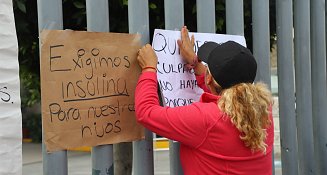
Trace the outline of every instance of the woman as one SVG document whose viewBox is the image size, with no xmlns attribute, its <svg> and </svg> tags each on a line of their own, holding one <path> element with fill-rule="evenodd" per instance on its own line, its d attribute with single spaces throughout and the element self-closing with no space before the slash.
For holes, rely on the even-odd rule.
<svg viewBox="0 0 327 175">
<path fill-rule="evenodd" d="M 193 68 L 199 85 L 205 91 L 201 96 L 200 101 L 187 106 L 172 108 L 159 106 L 159 99 L 157 93 L 157 78 L 156 74 L 157 58 L 149 43 L 140 50 L 137 58 L 142 69 L 142 73 L 137 84 L 135 96 L 137 121 L 149 129 L 158 134 L 181 143 L 180 150 L 180 156 L 183 170 L 185 175 L 220 174 L 227 175 L 272 175 L 272 152 L 274 134 L 271 110 L 271 94 L 264 84 L 260 83 L 253 84 L 257 67 L 255 60 L 250 51 L 237 43 L 230 41 L 220 45 L 212 42 L 207 43 L 200 47 L 197 57 L 193 50 L 194 36 L 190 40 L 186 26 L 181 29 L 182 38 L 178 42 L 183 59 L 187 62 L 189 67 Z M 202 64 L 198 57 L 207 63 L 207 67 Z"/>
</svg>

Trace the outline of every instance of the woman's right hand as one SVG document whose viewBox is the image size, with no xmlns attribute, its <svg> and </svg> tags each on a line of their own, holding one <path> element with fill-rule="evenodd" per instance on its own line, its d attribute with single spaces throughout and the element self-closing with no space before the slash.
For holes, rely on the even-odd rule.
<svg viewBox="0 0 327 175">
<path fill-rule="evenodd" d="M 140 66 L 143 72 L 144 71 L 151 71 L 155 72 L 157 68 L 158 59 L 157 56 L 154 51 L 150 44 L 147 44 L 140 49 L 139 48 L 137 59 Z"/>
<path fill-rule="evenodd" d="M 183 59 L 186 63 L 191 64 L 193 63 L 196 56 L 195 52 L 194 51 L 194 35 L 192 35 L 191 39 L 190 39 L 187 27 L 185 25 L 181 30 L 181 39 L 177 41 L 177 42 L 179 46 L 181 55 Z"/>
</svg>

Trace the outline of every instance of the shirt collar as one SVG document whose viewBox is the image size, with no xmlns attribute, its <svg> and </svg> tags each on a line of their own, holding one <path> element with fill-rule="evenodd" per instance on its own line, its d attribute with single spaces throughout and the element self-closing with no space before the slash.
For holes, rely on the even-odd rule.
<svg viewBox="0 0 327 175">
<path fill-rule="evenodd" d="M 217 103 L 217 102 L 220 97 L 220 96 L 215 95 L 210 93 L 205 92 L 201 95 L 200 100 L 200 102 L 210 103 L 211 102 Z"/>
</svg>

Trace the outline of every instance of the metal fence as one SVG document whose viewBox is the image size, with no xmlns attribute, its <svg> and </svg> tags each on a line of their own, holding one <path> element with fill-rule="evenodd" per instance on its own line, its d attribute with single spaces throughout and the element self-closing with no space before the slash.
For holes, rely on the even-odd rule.
<svg viewBox="0 0 327 175">
<path fill-rule="evenodd" d="M 327 175 L 327 125 L 326 61 L 325 0 L 276 0 L 278 75 L 279 93 L 280 129 L 282 172 L 286 175 L 307 175 L 314 174 Z M 252 0 L 253 53 L 258 62 L 258 71 L 256 80 L 260 80 L 270 85 L 270 52 L 269 19 L 269 0 Z M 133 142 L 133 175 L 147 175 L 154 174 L 153 155 L 153 145 L 152 132 L 146 131 L 146 140 Z M 148 0 L 128 0 L 129 33 L 142 33 L 142 44 L 149 43 L 149 21 Z M 38 13 L 39 31 L 46 29 L 63 29 L 62 0 L 38 0 Z M 87 18 L 87 29 L 90 31 L 109 32 L 109 5 L 108 0 L 86 0 Z M 243 0 L 226 0 L 226 30 L 228 34 L 244 35 L 244 25 Z M 215 33 L 215 0 L 197 0 L 197 32 Z M 60 151 L 50 154 L 43 151 L 43 174 L 48 175 L 67 175 L 67 151 Z M 180 28 L 184 23 L 184 0 L 165 0 L 165 29 L 172 29 Z M 92 148 L 92 172 L 99 170 L 103 172 L 113 166 L 113 145 L 105 145 Z M 183 174 L 179 164 L 178 143 L 171 143 L 170 150 L 171 154 L 170 161 L 170 174 Z"/>
</svg>

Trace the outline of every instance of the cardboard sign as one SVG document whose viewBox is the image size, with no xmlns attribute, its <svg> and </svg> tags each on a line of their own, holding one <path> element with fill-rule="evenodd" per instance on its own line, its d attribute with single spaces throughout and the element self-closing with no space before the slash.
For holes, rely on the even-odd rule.
<svg viewBox="0 0 327 175">
<path fill-rule="evenodd" d="M 41 35 L 41 85 L 42 107 L 42 119 L 45 139 L 44 140 L 48 151 L 52 151 L 83 146 L 91 146 L 132 141 L 144 138 L 144 129 L 140 125 L 136 123 L 134 104 L 134 92 L 139 75 L 141 71 L 136 61 L 137 52 L 140 47 L 140 36 L 129 34 L 84 32 L 70 31 L 43 31 Z"/>
<path fill-rule="evenodd" d="M 172 107 L 188 105 L 196 101 L 198 101 L 200 96 L 204 91 L 198 87 L 193 70 L 189 70 L 185 67 L 186 63 L 183 62 L 181 57 L 177 40 L 181 38 L 181 31 L 176 31 L 164 30 L 156 29 L 154 33 L 152 46 L 156 53 L 158 57 L 158 73 L 157 73 L 159 84 L 163 94 L 166 106 Z M 245 38 L 243 36 L 229 35 L 216 34 L 204 33 L 189 33 L 190 38 L 193 34 L 195 38 L 195 44 L 194 49 L 197 54 L 197 52 L 199 47 L 206 42 L 211 41 L 218 43 L 222 43 L 226 42 L 230 40 L 237 42 L 244 46 L 246 46 Z"/>
</svg>

